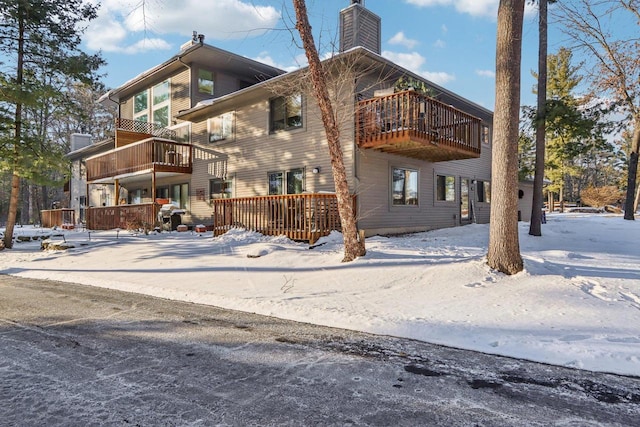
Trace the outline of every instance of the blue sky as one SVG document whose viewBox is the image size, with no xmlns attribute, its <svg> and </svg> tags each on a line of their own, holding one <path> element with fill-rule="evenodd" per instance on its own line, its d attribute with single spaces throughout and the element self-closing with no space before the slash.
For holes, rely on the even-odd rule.
<svg viewBox="0 0 640 427">
<path fill-rule="evenodd" d="M 90 52 L 101 50 L 108 64 L 102 71 L 106 76 L 103 80 L 108 87 L 116 87 L 146 70 L 168 59 L 179 51 L 181 44 L 189 40 L 194 30 L 205 35 L 206 43 L 286 69 L 292 69 L 304 64 L 304 53 L 293 41 L 294 17 L 290 0 L 145 0 L 102 0 L 98 19 L 90 23 L 84 37 L 85 49 Z M 382 55 L 434 82 L 491 110 L 494 106 L 494 83 L 497 0 L 364 0 L 364 5 L 382 18 Z M 350 0 L 307 0 L 307 6 L 316 41 L 325 53 L 336 40 L 339 10 L 349 5 Z M 522 77 L 522 104 L 534 105 L 536 97 L 530 92 L 534 82 L 531 71 L 537 68 L 537 12 L 528 6 L 524 26 Z M 551 29 L 549 53 L 556 52 L 560 44 Z"/>
</svg>

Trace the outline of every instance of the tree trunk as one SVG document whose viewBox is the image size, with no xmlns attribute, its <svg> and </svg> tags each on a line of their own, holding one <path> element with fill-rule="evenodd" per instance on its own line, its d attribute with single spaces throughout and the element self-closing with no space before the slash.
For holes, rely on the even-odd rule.
<svg viewBox="0 0 640 427">
<path fill-rule="evenodd" d="M 13 168 L 11 192 L 7 222 L 5 230 L 4 241 L 5 247 L 9 249 L 13 247 L 13 232 L 16 220 L 19 199 L 20 185 L 20 177 L 18 173 L 18 155 L 20 147 L 22 124 L 22 103 L 18 102 L 16 105 L 15 116 L 15 130 L 13 146 Z M 23 84 L 24 52 L 24 37 L 25 27 L 23 15 L 20 14 L 19 19 L 16 81 L 18 88 L 21 88 Z"/>
<path fill-rule="evenodd" d="M 536 155 L 531 219 L 529 231 L 529 234 L 535 236 L 541 236 L 542 211 L 543 207 L 543 196 L 545 153 L 546 117 L 547 67 L 547 0 L 539 0 L 539 34 L 537 108 L 536 147 Z"/>
<path fill-rule="evenodd" d="M 308 20 L 305 0 L 292 0 L 297 20 L 296 27 L 300 34 L 308 62 L 314 93 L 320 110 L 328 144 L 334 182 L 344 242 L 344 255 L 343 262 L 347 262 L 365 254 L 364 241 L 359 241 L 352 201 L 348 186 L 346 171 L 344 165 L 339 129 L 329 96 L 325 76 L 315 45 Z"/>
<path fill-rule="evenodd" d="M 507 274 L 514 274 L 523 270 L 523 264 L 519 247 L 517 212 L 518 184 L 518 149 L 517 145 L 519 133 L 520 83 L 522 31 L 524 8 L 524 0 L 501 0 L 498 11 L 498 23 L 496 57 L 496 103 L 495 107 L 493 137 L 494 143 L 492 159 L 492 195 L 489 246 L 487 258 L 490 267 Z"/>
<path fill-rule="evenodd" d="M 634 220 L 635 218 L 634 214 L 637 207 L 637 200 L 635 200 L 635 194 L 639 152 L 640 142 L 640 116 L 634 118 L 634 131 L 629 158 L 628 167 L 627 194 L 626 192 L 625 206 L 624 219 L 629 220 Z"/>
</svg>

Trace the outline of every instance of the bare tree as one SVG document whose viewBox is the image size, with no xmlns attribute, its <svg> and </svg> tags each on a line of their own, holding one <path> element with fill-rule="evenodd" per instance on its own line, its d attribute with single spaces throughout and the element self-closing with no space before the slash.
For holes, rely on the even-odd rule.
<svg viewBox="0 0 640 427">
<path fill-rule="evenodd" d="M 339 212 L 344 242 L 344 255 L 343 262 L 347 262 L 365 254 L 364 242 L 359 241 L 354 213 L 343 158 L 343 154 L 340 139 L 340 130 L 329 95 L 325 74 L 315 44 L 308 19 L 306 5 L 304 0 L 293 0 L 293 4 L 296 15 L 296 28 L 299 32 L 309 65 L 310 76 L 313 86 L 313 90 L 320 110 L 328 144 Z"/>
<path fill-rule="evenodd" d="M 545 145 L 546 123 L 547 61 L 547 31 L 548 27 L 547 22 L 547 0 L 539 0 L 539 35 L 538 68 L 537 100 L 536 131 L 535 145 L 536 149 L 535 168 L 533 190 L 532 210 L 530 223 L 529 234 L 535 236 L 542 236 L 541 229 L 543 201 L 543 191 L 545 163 Z"/>
<path fill-rule="evenodd" d="M 520 253 L 518 233 L 517 210 L 518 152 L 521 54 L 524 0 L 501 0 L 498 9 L 497 45 L 496 50 L 496 98 L 493 135 L 494 146 L 492 158 L 492 196 L 489 243 L 487 259 L 490 267 L 507 274 L 514 274 L 523 270 L 523 263 Z"/>
<path fill-rule="evenodd" d="M 562 30 L 574 41 L 574 48 L 584 50 L 591 62 L 585 69 L 592 71 L 587 75 L 594 87 L 602 93 L 610 95 L 633 123 L 634 129 L 628 161 L 627 184 L 624 218 L 628 220 L 634 220 L 635 205 L 634 198 L 637 181 L 638 157 L 640 145 L 640 41 L 637 36 L 638 27 L 628 32 L 613 27 L 613 25 L 624 27 L 624 23 L 640 25 L 640 0 L 575 0 L 571 2 L 559 2 L 555 15 L 562 24 Z M 622 35 L 616 38 L 615 34 Z"/>
</svg>

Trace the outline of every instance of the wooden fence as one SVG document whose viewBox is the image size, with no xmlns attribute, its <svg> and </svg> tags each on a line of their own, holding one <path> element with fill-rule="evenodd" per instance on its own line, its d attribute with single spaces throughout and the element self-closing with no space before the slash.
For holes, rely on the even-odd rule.
<svg viewBox="0 0 640 427">
<path fill-rule="evenodd" d="M 214 220 L 213 231 L 215 236 L 221 235 L 233 228 L 243 228 L 267 235 L 284 235 L 295 240 L 306 240 L 312 244 L 319 238 L 327 235 L 333 230 L 341 231 L 341 224 L 335 194 L 310 193 L 306 194 L 263 196 L 214 200 Z M 353 197 L 354 204 L 355 208 L 355 197 Z"/>
<path fill-rule="evenodd" d="M 157 215 L 160 206 L 154 203 L 139 204 L 99 207 L 91 207 L 86 209 L 86 225 L 89 230 L 107 230 L 119 228 L 121 229 L 144 228 L 152 229 L 158 222 Z"/>
</svg>

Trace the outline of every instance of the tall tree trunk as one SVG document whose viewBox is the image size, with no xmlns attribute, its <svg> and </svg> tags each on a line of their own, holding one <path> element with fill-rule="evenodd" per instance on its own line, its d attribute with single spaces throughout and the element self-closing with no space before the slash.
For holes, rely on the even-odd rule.
<svg viewBox="0 0 640 427">
<path fill-rule="evenodd" d="M 19 200 L 20 184 L 20 177 L 18 173 L 19 168 L 18 164 L 19 160 L 18 155 L 20 147 L 22 124 L 22 103 L 18 102 L 16 105 L 15 116 L 15 130 L 13 146 L 13 160 L 13 169 L 11 191 L 7 222 L 5 230 L 4 241 L 5 248 L 13 248 L 13 232 L 16 221 Z M 24 35 L 25 31 L 24 18 L 20 13 L 18 32 L 18 39 L 16 83 L 18 88 L 22 88 L 23 82 L 24 60 Z"/>
<path fill-rule="evenodd" d="M 637 208 L 637 202 L 635 199 L 635 193 L 638 164 L 638 159 L 640 143 L 640 116 L 634 117 L 634 130 L 629 158 L 628 167 L 627 192 L 626 194 L 625 205 L 624 219 L 629 220 L 634 220 L 635 216 L 634 215 Z"/>
<path fill-rule="evenodd" d="M 489 246 L 487 257 L 490 267 L 507 274 L 514 274 L 523 270 L 523 264 L 519 247 L 517 212 L 518 182 L 518 150 L 520 94 L 520 82 L 522 31 L 524 10 L 524 0 L 501 0 L 499 4 L 496 57 L 496 103 L 495 107 L 493 137 L 494 143 L 492 159 L 492 195 Z"/>
<path fill-rule="evenodd" d="M 364 242 L 358 240 L 358 235 L 352 201 L 348 186 L 346 171 L 344 165 L 339 129 L 330 99 L 325 76 L 315 45 L 308 19 L 306 5 L 304 0 L 293 0 L 297 23 L 296 27 L 300 34 L 308 62 L 314 93 L 320 110 L 328 144 L 339 212 L 344 242 L 344 255 L 343 262 L 347 262 L 365 254 Z"/>
<path fill-rule="evenodd" d="M 543 194 L 545 154 L 546 116 L 547 68 L 547 0 L 539 0 L 539 41 L 538 64 L 537 112 L 536 143 L 536 154 L 531 218 L 529 234 L 535 236 L 541 236 L 542 211 L 543 207 Z"/>
</svg>

